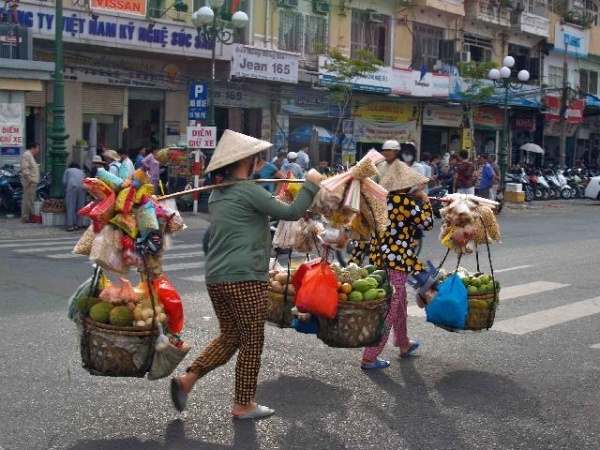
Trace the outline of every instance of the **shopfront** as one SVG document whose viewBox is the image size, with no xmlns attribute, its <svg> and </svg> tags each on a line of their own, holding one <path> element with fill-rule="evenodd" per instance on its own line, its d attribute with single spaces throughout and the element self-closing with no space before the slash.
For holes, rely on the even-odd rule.
<svg viewBox="0 0 600 450">
<path fill-rule="evenodd" d="M 464 116 L 462 105 L 453 107 L 449 106 L 434 104 L 428 104 L 423 107 L 423 112 L 421 136 L 421 152 L 426 152 L 432 155 L 438 155 L 442 156 L 447 152 L 455 152 L 462 148 L 469 148 L 465 141 L 462 131 Z M 459 149 L 458 140 L 462 142 Z"/>
</svg>

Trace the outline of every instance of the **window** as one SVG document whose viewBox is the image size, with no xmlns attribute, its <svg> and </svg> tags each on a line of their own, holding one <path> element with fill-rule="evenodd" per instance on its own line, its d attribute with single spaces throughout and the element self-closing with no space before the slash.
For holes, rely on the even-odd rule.
<svg viewBox="0 0 600 450">
<path fill-rule="evenodd" d="M 301 53 L 303 49 L 303 15 L 295 11 L 283 9 L 279 11 L 279 21 L 278 44 L 279 49 L 292 52 Z"/>
<path fill-rule="evenodd" d="M 580 69 L 579 72 L 579 88 L 583 93 L 595 95 L 598 93 L 598 72 L 588 70 Z"/>
<path fill-rule="evenodd" d="M 548 84 L 551 86 L 557 87 L 561 87 L 563 82 L 563 72 L 562 67 L 549 65 L 548 76 Z"/>
<path fill-rule="evenodd" d="M 424 62 L 428 71 L 431 72 L 439 59 L 439 50 L 440 42 L 444 37 L 444 29 L 432 27 L 426 25 L 415 23 L 413 27 L 412 60 L 412 66 L 413 70 L 419 70 Z"/>
<path fill-rule="evenodd" d="M 300 13 L 289 9 L 280 9 L 279 15 L 278 48 L 282 50 L 304 54 L 313 55 L 321 54 L 325 53 L 328 40 L 327 23 L 326 17 L 308 15 L 304 16 Z"/>
<path fill-rule="evenodd" d="M 463 51 L 469 52 L 471 60 L 479 62 L 486 62 L 492 60 L 492 54 L 493 48 L 491 40 L 479 37 L 478 36 L 466 35 L 464 38 Z"/>
<path fill-rule="evenodd" d="M 382 61 L 386 64 L 390 64 L 390 40 L 389 31 L 390 17 L 371 12 L 358 10 L 352 10 L 351 40 L 351 56 L 356 59 L 359 50 L 367 50 L 374 54 L 376 58 Z"/>
</svg>

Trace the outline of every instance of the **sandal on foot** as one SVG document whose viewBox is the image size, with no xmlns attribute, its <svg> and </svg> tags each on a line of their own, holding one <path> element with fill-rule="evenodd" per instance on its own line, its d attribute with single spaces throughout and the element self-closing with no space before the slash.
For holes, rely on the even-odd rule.
<svg viewBox="0 0 600 450">
<path fill-rule="evenodd" d="M 412 341 L 411 340 L 409 349 L 405 352 L 404 353 L 400 352 L 400 357 L 404 358 L 405 357 L 410 357 L 414 351 L 418 349 L 420 345 L 421 344 L 417 341 Z"/>
<path fill-rule="evenodd" d="M 250 412 L 242 414 L 233 414 L 233 419 L 241 420 L 248 419 L 259 419 L 268 417 L 274 414 L 276 412 L 272 409 L 262 405 L 258 405 L 255 409 Z"/>
<path fill-rule="evenodd" d="M 171 384 L 170 388 L 171 398 L 174 406 L 177 411 L 181 412 L 185 409 L 188 395 L 184 390 L 179 380 L 175 378 L 171 379 Z"/>
<path fill-rule="evenodd" d="M 390 366 L 390 361 L 379 359 L 378 359 L 372 364 L 361 364 L 361 369 L 366 370 L 377 370 L 386 368 Z"/>
</svg>

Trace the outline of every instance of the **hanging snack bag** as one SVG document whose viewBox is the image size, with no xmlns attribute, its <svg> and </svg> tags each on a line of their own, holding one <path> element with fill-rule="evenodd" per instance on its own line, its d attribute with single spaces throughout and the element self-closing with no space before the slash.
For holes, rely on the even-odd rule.
<svg viewBox="0 0 600 450">
<path fill-rule="evenodd" d="M 111 194 L 113 190 L 101 180 L 97 178 L 85 178 L 82 183 L 83 188 L 93 197 L 98 200 L 103 200 Z"/>
<path fill-rule="evenodd" d="M 121 188 L 123 181 L 122 179 L 115 175 L 100 167 L 97 172 L 97 177 L 102 181 L 114 192 L 118 192 Z"/>
<path fill-rule="evenodd" d="M 150 232 L 159 230 L 159 225 L 157 216 L 154 208 L 154 204 L 150 201 L 140 206 L 136 211 L 135 215 L 140 234 L 143 239 L 147 237 Z"/>
</svg>

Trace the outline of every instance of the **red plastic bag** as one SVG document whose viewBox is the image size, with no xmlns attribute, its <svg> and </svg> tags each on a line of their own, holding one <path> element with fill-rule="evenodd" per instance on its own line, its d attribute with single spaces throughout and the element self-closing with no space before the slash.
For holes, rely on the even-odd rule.
<svg viewBox="0 0 600 450">
<path fill-rule="evenodd" d="M 160 300 L 168 317 L 168 328 L 171 333 L 176 334 L 180 333 L 183 330 L 184 320 L 183 306 L 179 295 L 169 280 L 165 275 L 161 275 L 161 276 L 152 280 L 152 285 Z"/>
<path fill-rule="evenodd" d="M 303 277 L 301 285 L 295 296 L 295 304 L 299 311 L 328 319 L 332 319 L 336 316 L 338 307 L 337 278 L 328 264 L 319 264 L 307 270 Z"/>
<path fill-rule="evenodd" d="M 308 271 L 310 269 L 316 266 L 321 264 L 322 260 L 319 258 L 304 262 L 298 267 L 292 279 L 292 283 L 297 292 L 300 287 L 304 277 Z"/>
</svg>

